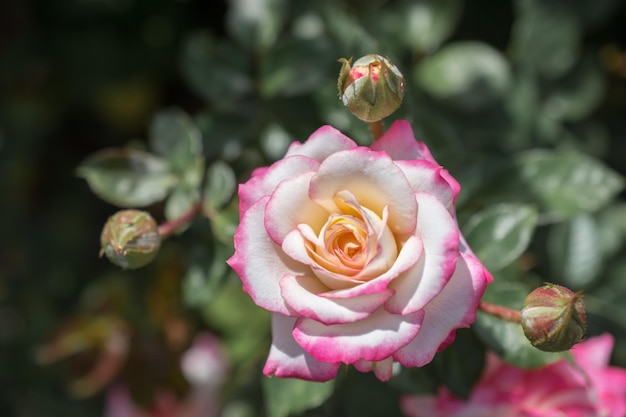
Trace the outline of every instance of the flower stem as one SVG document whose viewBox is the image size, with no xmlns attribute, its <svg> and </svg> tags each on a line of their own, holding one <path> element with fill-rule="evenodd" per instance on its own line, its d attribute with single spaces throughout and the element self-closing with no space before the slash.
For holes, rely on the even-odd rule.
<svg viewBox="0 0 626 417">
<path fill-rule="evenodd" d="M 481 301 L 479 305 L 479 309 L 490 315 L 500 318 L 504 320 L 516 323 L 521 323 L 521 315 L 520 311 L 516 310 L 506 307 L 490 303 L 483 301 Z"/>
<path fill-rule="evenodd" d="M 162 240 L 164 240 L 168 238 L 180 228 L 191 222 L 198 213 L 200 213 L 202 207 L 201 203 L 197 203 L 192 205 L 189 210 L 185 212 L 180 216 L 174 219 L 165 222 L 159 225 L 158 232 Z"/>
<path fill-rule="evenodd" d="M 374 140 L 376 140 L 382 136 L 384 132 L 384 127 L 381 119 L 377 121 L 368 123 L 373 136 Z"/>
</svg>

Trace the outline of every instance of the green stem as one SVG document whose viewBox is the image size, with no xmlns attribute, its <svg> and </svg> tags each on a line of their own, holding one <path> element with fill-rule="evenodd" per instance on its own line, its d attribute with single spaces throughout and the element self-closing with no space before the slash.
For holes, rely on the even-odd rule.
<svg viewBox="0 0 626 417">
<path fill-rule="evenodd" d="M 375 140 L 376 140 L 381 137 L 384 133 L 384 127 L 381 119 L 377 121 L 368 123 L 371 131 L 374 139 Z"/>
<path fill-rule="evenodd" d="M 187 211 L 177 218 L 165 222 L 159 225 L 158 232 L 163 241 L 169 237 L 179 229 L 189 223 L 194 219 L 196 215 L 200 213 L 202 207 L 201 203 L 196 203 Z"/>
<path fill-rule="evenodd" d="M 481 310 L 486 313 L 504 320 L 516 323 L 521 323 L 521 315 L 520 311 L 516 310 L 506 307 L 490 303 L 483 301 L 481 301 L 478 307 Z"/>
</svg>

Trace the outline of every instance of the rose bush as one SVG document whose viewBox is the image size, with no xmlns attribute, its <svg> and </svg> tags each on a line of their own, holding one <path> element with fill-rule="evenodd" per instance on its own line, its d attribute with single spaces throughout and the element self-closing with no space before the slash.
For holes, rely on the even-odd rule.
<svg viewBox="0 0 626 417">
<path fill-rule="evenodd" d="M 399 120 L 370 147 L 363 147 L 330 126 L 321 127 L 303 143 L 292 143 L 284 158 L 268 167 L 257 169 L 245 184 L 240 185 L 240 224 L 235 235 L 235 253 L 228 263 L 241 277 L 244 289 L 259 306 L 273 312 L 272 329 L 273 342 L 264 370 L 265 375 L 323 381 L 334 378 L 341 363 L 352 364 L 362 372 L 373 371 L 380 380 L 389 380 L 394 360 L 408 367 L 421 366 L 431 361 L 436 352 L 453 341 L 456 328 L 468 326 L 475 318 L 477 305 L 491 277 L 466 244 L 456 222 L 454 205 L 460 186 L 433 158 L 425 144 L 417 141 L 408 122 Z"/>
<path fill-rule="evenodd" d="M 493 353 L 489 354 L 484 374 L 466 402 L 456 398 L 445 388 L 441 388 L 437 397 L 427 396 L 407 397 L 403 399 L 402 408 L 408 416 L 415 417 L 572 417 L 624 417 L 626 413 L 626 370 L 608 366 L 613 344 L 613 336 L 605 334 L 580 343 L 571 349 L 576 365 L 571 364 L 564 359 L 542 368 L 531 370 L 523 370 L 504 363 Z"/>
</svg>

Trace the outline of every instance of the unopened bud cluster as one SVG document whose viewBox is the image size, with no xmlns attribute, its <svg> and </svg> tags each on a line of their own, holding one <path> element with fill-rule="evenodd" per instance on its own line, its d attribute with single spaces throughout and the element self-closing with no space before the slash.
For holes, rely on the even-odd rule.
<svg viewBox="0 0 626 417">
<path fill-rule="evenodd" d="M 158 230 L 158 225 L 149 213 L 136 210 L 124 210 L 118 212 L 109 218 L 104 227 L 101 234 L 101 245 L 100 256 L 105 255 L 113 263 L 125 269 L 134 269 L 142 267 L 151 262 L 156 256 L 160 247 L 161 240 Z"/>
<path fill-rule="evenodd" d="M 404 77 L 398 69 L 389 59 L 377 54 L 370 54 L 359 59 L 351 66 L 351 59 L 342 58 L 338 60 L 343 64 L 339 75 L 338 84 L 339 95 L 343 102 L 357 118 L 367 122 L 376 122 L 393 113 L 401 104 L 404 94 L 405 84 Z"/>
<path fill-rule="evenodd" d="M 524 333 L 533 346 L 543 351 L 550 352 L 556 352 L 568 350 L 584 337 L 586 330 L 586 313 L 581 293 L 575 293 L 567 288 L 557 285 L 547 284 L 530 293 L 525 300 L 523 309 L 521 311 L 521 323 Z"/>
</svg>

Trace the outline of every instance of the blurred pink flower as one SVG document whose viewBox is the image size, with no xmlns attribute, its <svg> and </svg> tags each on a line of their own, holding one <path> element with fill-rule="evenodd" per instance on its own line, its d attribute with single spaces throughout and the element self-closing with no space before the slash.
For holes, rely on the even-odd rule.
<svg viewBox="0 0 626 417">
<path fill-rule="evenodd" d="M 181 400 L 170 390 L 164 389 L 154 394 L 154 401 L 149 409 L 143 409 L 134 403 L 128 388 L 119 384 L 110 388 L 107 394 L 106 403 L 105 417 L 216 417 L 220 415 L 220 404 L 218 396 L 218 392 L 227 375 L 227 360 L 219 342 L 214 336 L 208 333 L 200 333 L 195 338 L 192 345 L 183 355 L 181 359 L 181 370 L 191 387 L 185 398 Z"/>
<path fill-rule="evenodd" d="M 399 119 L 370 147 L 358 146 L 354 141 L 330 126 L 321 127 L 303 143 L 293 143 L 284 158 L 268 167 L 255 170 L 251 179 L 239 187 L 241 221 L 234 238 L 235 254 L 228 262 L 242 279 L 244 289 L 259 306 L 273 312 L 272 330 L 273 342 L 264 370 L 265 375 L 323 381 L 334 378 L 340 365 L 347 362 L 362 372 L 373 371 L 380 380 L 390 379 L 394 361 L 411 368 L 428 364 L 438 351 L 453 341 L 456 329 L 469 326 L 475 320 L 477 306 L 491 277 L 463 239 L 457 224 L 454 203 L 460 188 L 456 180 L 434 160 L 426 145 L 416 140 L 409 122 Z"/>
<path fill-rule="evenodd" d="M 445 387 L 441 388 L 437 396 L 417 396 L 405 397 L 402 402 L 403 411 L 411 417 L 626 417 L 626 369 L 608 366 L 614 342 L 612 335 L 604 334 L 581 343 L 571 349 L 576 365 L 563 360 L 538 369 L 528 370 L 520 369 L 504 363 L 493 353 L 488 354 L 486 371 L 466 402 L 453 396 Z"/>
</svg>

